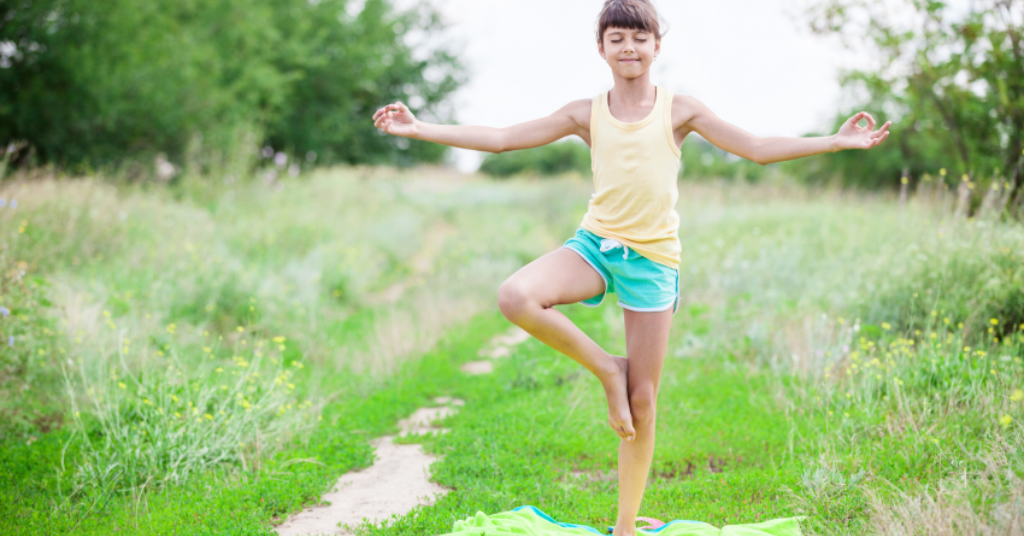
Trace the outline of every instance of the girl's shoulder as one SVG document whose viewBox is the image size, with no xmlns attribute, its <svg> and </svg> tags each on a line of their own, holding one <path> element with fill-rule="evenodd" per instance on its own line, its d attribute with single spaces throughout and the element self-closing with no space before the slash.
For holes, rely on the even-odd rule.
<svg viewBox="0 0 1024 536">
<path fill-rule="evenodd" d="M 672 126 L 674 130 L 682 127 L 686 125 L 696 116 L 708 110 L 706 106 L 697 99 L 691 96 L 680 94 L 674 94 L 672 102 Z"/>
<path fill-rule="evenodd" d="M 571 101 L 562 109 L 573 114 L 586 114 L 589 116 L 593 104 L 596 97 L 583 99 Z"/>
<path fill-rule="evenodd" d="M 564 116 L 571 120 L 580 127 L 585 129 L 589 129 L 591 117 L 591 112 L 594 98 L 588 98 L 571 101 L 560 109 L 556 114 Z"/>
</svg>

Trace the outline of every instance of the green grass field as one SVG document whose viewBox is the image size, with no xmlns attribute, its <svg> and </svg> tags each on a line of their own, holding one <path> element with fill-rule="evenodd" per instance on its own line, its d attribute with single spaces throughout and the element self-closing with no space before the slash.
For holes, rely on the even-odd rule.
<svg viewBox="0 0 1024 536">
<path fill-rule="evenodd" d="M 377 527 L 360 527 L 364 534 L 442 534 L 458 519 L 531 504 L 562 520 L 604 527 L 614 520 L 616 438 L 606 425 L 602 389 L 578 366 L 533 340 L 515 348 L 490 375 L 467 377 L 458 369 L 509 324 L 496 312 L 495 288 L 507 275 L 569 237 L 585 210 L 590 185 L 581 179 L 493 182 L 436 170 L 330 169 L 269 186 L 257 181 L 232 185 L 187 178 L 172 186 L 111 184 L 100 179 L 39 179 L 0 186 L 0 316 L 0 534 L 270 534 L 275 523 L 311 503 L 341 474 L 373 463 L 371 439 L 395 431 L 398 421 L 437 396 L 459 396 L 467 405 L 445 423 L 452 433 L 417 440 L 444 458 L 433 467 L 434 480 L 453 491 L 435 504 Z M 658 446 L 642 516 L 726 524 L 803 514 L 808 534 L 1016 534 L 1024 531 L 1024 363 L 1024 228 L 987 217 L 957 218 L 943 196 L 926 188 L 903 207 L 894 199 L 772 184 L 681 184 L 682 306 L 677 314 L 659 399 Z M 624 352 L 621 311 L 612 305 L 593 310 L 571 305 L 563 310 L 609 350 Z"/>
</svg>

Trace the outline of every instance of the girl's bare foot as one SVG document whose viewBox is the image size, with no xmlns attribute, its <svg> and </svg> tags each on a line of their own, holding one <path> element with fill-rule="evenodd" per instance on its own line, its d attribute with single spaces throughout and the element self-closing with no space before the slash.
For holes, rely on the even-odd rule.
<svg viewBox="0 0 1024 536">
<path fill-rule="evenodd" d="M 601 380 L 606 393 L 609 410 L 609 424 L 621 438 L 631 442 L 635 439 L 635 430 L 633 426 L 629 403 L 627 378 L 628 372 L 628 359 L 618 356 L 610 356 L 617 368 Z"/>
<path fill-rule="evenodd" d="M 636 536 L 637 532 L 634 521 L 634 524 L 630 525 L 625 525 L 620 528 L 617 524 L 613 530 L 613 536 Z"/>
</svg>

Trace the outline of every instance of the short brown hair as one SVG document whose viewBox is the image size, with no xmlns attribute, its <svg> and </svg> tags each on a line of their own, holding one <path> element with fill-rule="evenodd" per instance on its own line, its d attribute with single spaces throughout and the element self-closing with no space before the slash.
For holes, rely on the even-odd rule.
<svg viewBox="0 0 1024 536">
<path fill-rule="evenodd" d="M 660 17 L 653 3 L 649 0 L 606 0 L 598 18 L 597 39 L 598 43 L 602 43 L 605 31 L 611 27 L 639 30 L 654 34 L 658 40 L 662 37 Z"/>
</svg>

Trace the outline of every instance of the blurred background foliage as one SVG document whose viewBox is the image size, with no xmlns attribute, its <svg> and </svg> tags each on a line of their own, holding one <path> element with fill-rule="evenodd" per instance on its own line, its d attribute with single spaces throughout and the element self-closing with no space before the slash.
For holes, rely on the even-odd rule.
<svg viewBox="0 0 1024 536">
<path fill-rule="evenodd" d="M 574 172 L 587 176 L 591 173 L 590 151 L 587 145 L 576 140 L 565 140 L 532 149 L 495 154 L 488 154 L 481 163 L 480 171 L 493 177 L 504 178 L 520 175 L 554 176 Z"/>
<path fill-rule="evenodd" d="M 433 37 L 444 30 L 437 13 L 424 3 L 400 12 L 387 0 L 5 0 L 0 3 L 0 140 L 26 140 L 16 158 L 71 167 L 109 166 L 128 156 L 149 164 L 157 153 L 165 153 L 170 160 L 210 173 L 250 170 L 259 146 L 321 163 L 406 163 L 438 160 L 444 155 L 443 147 L 379 136 L 367 118 L 380 102 L 402 100 L 423 117 L 446 122 L 451 116 L 444 99 L 463 81 L 461 64 L 448 49 L 434 45 Z"/>
</svg>

